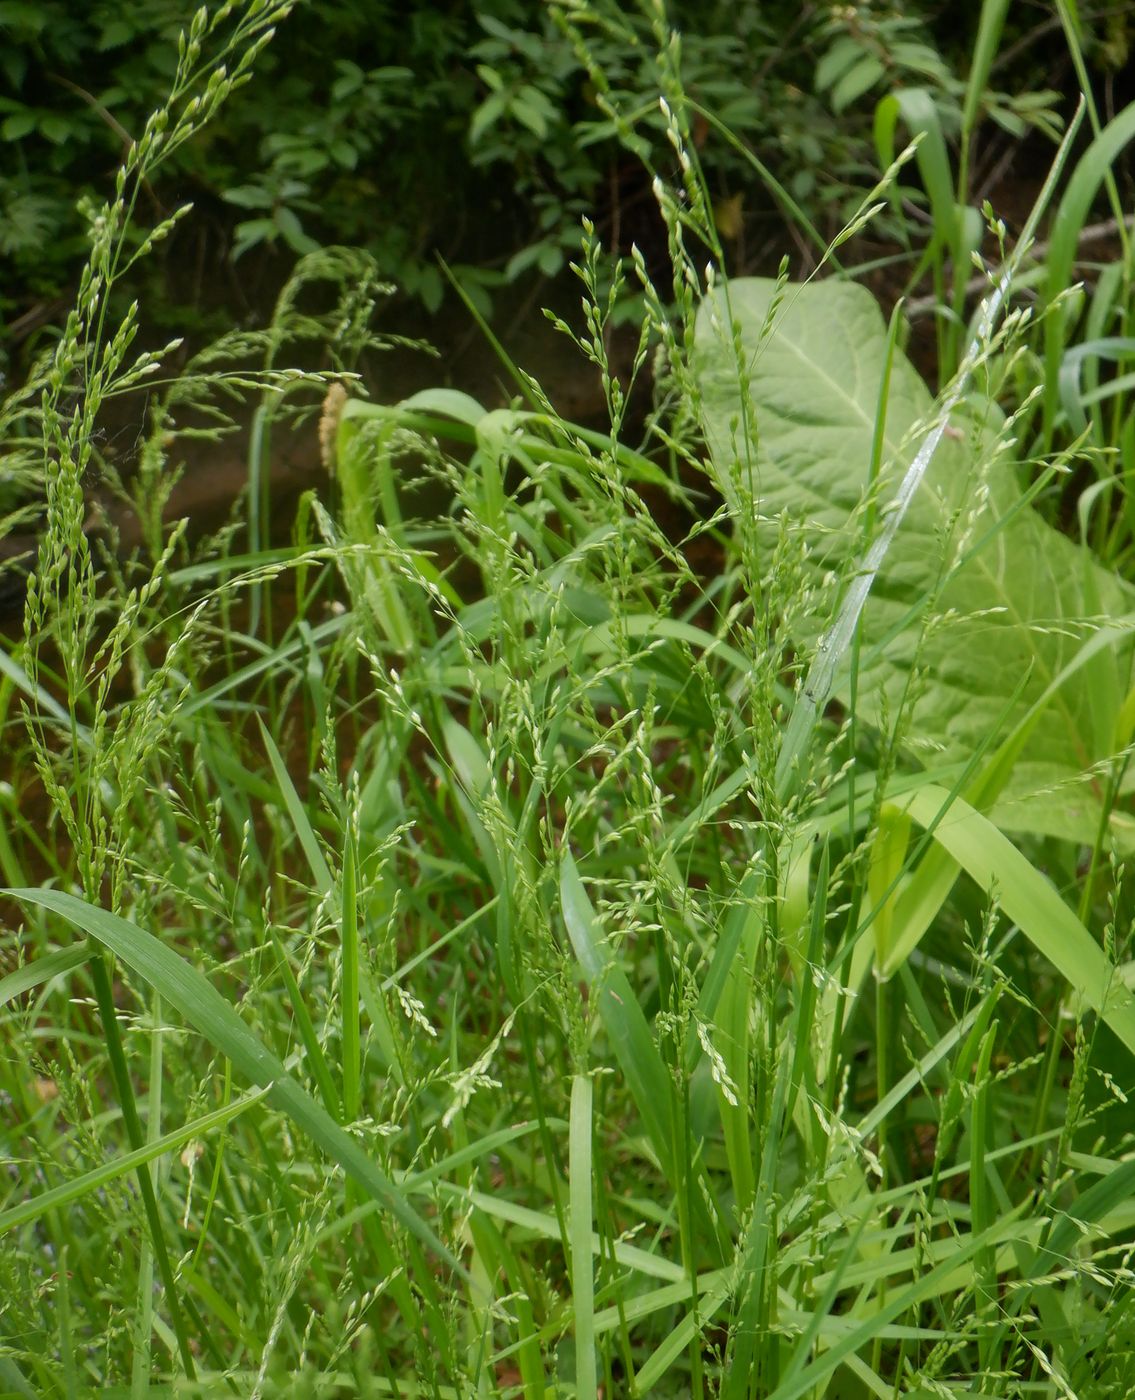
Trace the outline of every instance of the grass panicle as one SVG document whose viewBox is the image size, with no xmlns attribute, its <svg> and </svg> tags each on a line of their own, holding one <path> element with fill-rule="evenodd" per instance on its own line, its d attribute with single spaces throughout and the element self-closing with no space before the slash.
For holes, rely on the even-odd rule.
<svg viewBox="0 0 1135 1400">
<path fill-rule="evenodd" d="M 1132 702 L 1127 254 L 1085 294 L 1068 290 L 1085 225 L 1131 132 L 1130 111 L 1070 124 L 1020 241 L 974 200 L 974 154 L 1011 11 L 1001 0 L 981 5 L 956 142 L 926 91 L 907 84 L 878 101 L 879 185 L 796 277 L 734 278 L 699 152 L 722 128 L 686 80 L 681 39 L 651 0 L 657 103 L 645 114 L 592 53 L 625 32 L 617 12 L 581 1 L 552 7 L 602 117 L 646 170 L 668 256 L 607 257 L 597 221 L 585 220 L 574 267 L 581 317 L 549 316 L 598 387 L 607 421 L 579 424 L 502 351 L 512 402 L 492 407 L 451 386 L 383 404 L 367 396 L 367 355 L 405 348 L 374 326 L 386 291 L 365 254 L 336 248 L 303 257 L 264 330 L 235 331 L 169 374 L 167 352 L 137 352 L 142 311 L 117 296 L 176 215 L 134 238 L 146 178 L 242 85 L 289 5 L 252 0 L 199 11 L 182 38 L 169 98 L 127 152 L 112 202 L 89 211 L 90 262 L 54 354 L 0 413 L 20 470 L 43 475 L 45 510 L 20 636 L 0 649 L 0 711 L 12 759 L 0 792 L 5 918 L 0 994 L 6 1183 L 0 1193 L 0 1387 L 14 1394 L 720 1397 L 1122 1395 L 1135 1375 L 1128 1067 L 1135 1040 L 1129 884 Z M 903 348 L 909 299 L 887 320 L 848 268 L 865 230 L 902 210 L 918 175 L 932 231 L 911 253 L 939 313 L 938 386 L 928 386 Z M 242 402 L 252 416 L 247 481 L 231 521 L 204 540 L 166 519 L 182 436 L 223 441 Z M 273 543 L 272 454 L 299 426 L 328 473 L 298 504 L 290 543 Z M 99 447 L 106 403 L 145 386 L 151 397 L 137 472 L 119 478 Z M 114 550 L 90 526 L 93 479 L 134 504 L 141 542 Z M 616 356 L 615 323 L 629 284 L 643 297 L 641 326 Z M 787 189 L 770 191 L 808 247 L 816 232 Z M 665 163 L 637 135 L 648 119 L 666 130 Z M 1082 67 L 1075 10 L 1059 6 L 1075 65 Z"/>
</svg>

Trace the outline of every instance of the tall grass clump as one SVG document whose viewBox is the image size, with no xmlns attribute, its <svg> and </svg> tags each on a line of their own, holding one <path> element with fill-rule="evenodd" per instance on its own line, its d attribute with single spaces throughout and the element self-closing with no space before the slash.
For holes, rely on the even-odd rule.
<svg viewBox="0 0 1135 1400">
<path fill-rule="evenodd" d="M 517 396 L 495 410 L 450 387 L 384 406 L 364 397 L 349 356 L 369 343 L 377 288 L 366 260 L 340 250 L 302 263 L 267 333 L 233 336 L 165 384 L 155 355 L 129 359 L 138 311 L 111 331 L 107 297 L 129 268 L 133 191 L 170 142 L 189 137 L 249 66 L 288 6 L 254 3 L 198 16 L 182 45 L 174 93 L 128 158 L 115 203 L 92 219 L 92 259 L 41 398 L 47 513 L 20 640 L 4 648 L 0 683 L 10 763 L 0 850 L 9 923 L 0 988 L 7 1181 L 0 1203 L 0 1376 L 11 1393 L 768 1397 L 1126 1395 L 1133 1379 L 1130 1057 L 1135 1051 L 1129 898 L 1132 597 L 1116 566 L 1126 544 L 1064 534 L 1042 509 L 1047 490 L 1077 468 L 1082 441 L 1038 442 L 1040 344 L 1070 296 L 1035 307 L 1015 294 L 1035 234 L 1078 179 L 1069 134 L 1018 247 L 986 210 L 981 302 L 937 395 L 925 387 L 869 294 L 849 280 L 730 279 L 699 161 L 678 38 L 653 4 L 660 103 L 673 161 L 651 172 L 673 274 L 663 285 L 640 255 L 612 263 L 585 222 L 577 264 L 582 320 L 552 318 L 604 390 L 606 427 L 566 422 L 537 381 L 503 357 Z M 194 549 L 162 516 L 176 431 L 218 431 L 235 392 L 258 395 L 243 521 Z M 149 379 L 159 406 L 133 491 L 148 533 L 132 558 L 100 555 L 84 525 L 101 402 Z M 298 402 L 323 401 L 318 434 L 333 480 L 301 501 L 291 547 L 272 547 L 264 531 L 271 431 Z M 619 17 L 582 4 L 556 8 L 606 118 L 633 152 L 640 118 L 590 57 L 589 34 Z M 609 358 L 611 322 L 629 277 L 647 311 L 622 377 Z M 326 372 L 280 369 L 297 337 L 327 344 Z M 885 201 L 907 151 L 843 232 L 849 242 Z M 650 368 L 656 405 L 637 437 L 630 405 Z M 335 310 L 316 316 L 310 298 L 331 284 Z"/>
</svg>

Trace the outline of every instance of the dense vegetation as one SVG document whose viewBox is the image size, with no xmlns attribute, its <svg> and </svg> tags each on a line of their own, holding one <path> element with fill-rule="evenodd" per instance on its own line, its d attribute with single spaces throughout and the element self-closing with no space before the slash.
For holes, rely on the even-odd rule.
<svg viewBox="0 0 1135 1400">
<path fill-rule="evenodd" d="M 1135 438 L 1128 149 L 1135 121 L 1113 84 L 1127 21 L 1058 4 L 1051 25 L 989 0 L 963 35 L 926 9 L 691 6 L 688 43 L 657 0 L 628 17 L 599 3 L 395 9 L 246 0 L 183 17 L 174 3 L 74 8 L 0 3 L 0 22 L 36 38 L 9 51 L 8 135 L 29 157 L 0 190 L 41 222 L 2 250 L 32 293 L 56 291 L 81 247 L 74 307 L 0 409 L 12 526 L 38 528 L 22 613 L 0 647 L 2 947 L 0 1389 L 9 1394 L 832 1397 L 1127 1396 L 1135 1387 L 1135 1123 L 1129 1098 L 1135 1025 L 1131 905 Z M 433 181 L 472 202 L 478 183 L 461 162 L 510 171 L 508 232 L 484 243 L 499 278 L 572 258 L 582 315 L 553 321 L 602 391 L 603 425 L 571 423 L 481 323 L 516 397 L 497 408 L 449 386 L 381 404 L 355 370 L 368 352 L 403 353 L 375 324 L 391 274 L 430 301 L 430 205 Z M 190 223 L 166 203 L 183 180 L 249 214 L 223 233 L 240 265 L 280 241 L 298 255 L 270 316 L 178 358 L 148 333 L 133 294 Z M 42 82 L 101 46 L 133 108 L 109 200 L 93 184 L 72 242 L 67 188 L 94 118 L 44 98 Z M 224 529 L 199 539 L 165 512 L 187 442 L 216 441 L 250 415 L 247 483 Z M 286 543 L 265 536 L 272 451 L 297 422 L 318 442 L 330 476 L 303 496 Z M 792 257 L 754 277 L 742 190 L 765 189 Z M 982 195 L 1002 151 L 1038 176 L 1011 228 Z M 389 225 L 365 198 L 391 131 L 419 144 L 392 163 Z M 101 426 L 137 408 L 138 460 L 120 475 Z M 643 246 L 612 227 L 620 189 L 649 192 Z M 138 543 L 91 521 L 95 488 L 132 507 Z M 493 277 L 468 268 L 455 296 L 477 320 Z M 1019 55 L 1052 54 L 1057 85 L 1039 89 Z M 910 297 L 883 312 L 870 283 L 879 268 Z M 303 57 L 321 30 L 337 55 L 321 74 Z M 799 128 L 769 104 L 800 84 Z M 264 122 L 259 175 L 243 160 Z"/>
<path fill-rule="evenodd" d="M 445 290 L 433 253 L 441 251 L 486 308 L 496 287 L 536 271 L 554 276 L 574 254 L 580 215 L 596 218 L 607 245 L 623 252 L 654 240 L 653 203 L 636 154 L 665 158 L 665 127 L 657 108 L 650 15 L 632 8 L 615 23 L 587 22 L 588 60 L 548 6 L 525 0 L 466 0 L 407 8 L 384 0 L 325 0 L 296 8 L 257 62 L 257 83 L 234 94 L 208 128 L 149 172 L 137 214 L 146 225 L 191 200 L 195 210 L 146 269 L 149 314 L 199 315 L 220 309 L 246 319 L 249 279 L 269 285 L 288 257 L 328 245 L 364 246 L 399 289 L 436 308 Z M 667 13 L 683 34 L 683 83 L 694 112 L 694 140 L 737 274 L 785 237 L 778 213 L 796 205 L 823 234 L 834 233 L 876 178 L 871 122 L 877 101 L 897 89 L 925 89 L 951 132 L 959 126 L 978 14 L 959 22 L 953 7 L 878 4 L 810 9 L 797 4 L 676 0 Z M 87 223 L 106 196 L 124 151 L 168 92 L 187 12 L 182 0 L 5 1 L 0 7 L 0 308 L 7 342 L 23 343 L 51 311 L 87 255 Z M 1007 16 L 1006 42 L 979 100 L 992 131 L 985 176 L 1030 128 L 1055 131 L 1058 85 L 1071 75 L 1066 45 L 1025 8 Z M 1126 62 L 1129 20 L 1116 10 L 1084 16 L 1086 61 L 1097 82 L 1113 81 Z M 594 60 L 634 125 L 633 150 L 599 98 L 588 68 Z M 781 188 L 760 179 L 750 163 L 754 155 Z M 721 122 L 745 149 L 709 129 Z"/>
</svg>

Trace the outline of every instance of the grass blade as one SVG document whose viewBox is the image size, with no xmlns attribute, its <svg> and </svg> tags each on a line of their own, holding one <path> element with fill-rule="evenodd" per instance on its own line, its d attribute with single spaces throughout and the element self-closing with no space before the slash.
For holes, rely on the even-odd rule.
<svg viewBox="0 0 1135 1400">
<path fill-rule="evenodd" d="M 365 1191 L 376 1198 L 401 1225 L 462 1277 L 466 1274 L 459 1261 L 404 1198 L 395 1185 L 362 1148 L 288 1074 L 282 1062 L 264 1046 L 225 999 L 199 971 L 149 933 L 126 920 L 62 891 L 35 889 L 4 891 L 12 897 L 55 913 L 99 942 L 153 987 L 254 1084 L 269 1088 L 268 1101 L 292 1120 Z"/>
<path fill-rule="evenodd" d="M 1135 1000 L 1098 943 L 1062 899 L 1050 881 L 985 817 L 957 796 L 950 804 L 947 790 L 931 783 L 902 802 L 918 824 L 933 829 L 934 839 L 954 858 L 1021 929 L 1042 955 L 1052 963 L 1084 1002 L 1101 1015 L 1120 1040 L 1135 1054 Z"/>
<path fill-rule="evenodd" d="M 565 851 L 562 859 L 560 889 L 562 912 L 572 946 L 592 993 L 597 998 L 602 1021 L 667 1179 L 673 1182 L 671 1082 L 640 1005 L 623 970 L 616 963 L 602 937 L 591 902 L 583 886 L 571 854 Z"/>
<path fill-rule="evenodd" d="M 1046 298 L 1050 306 L 1070 285 L 1081 233 L 1101 184 L 1108 178 L 1124 148 L 1135 138 L 1135 106 L 1134 102 L 1116 116 L 1096 137 L 1080 159 L 1069 181 L 1054 216 L 1047 260 Z M 1044 388 L 1044 451 L 1050 447 L 1060 406 L 1060 365 L 1069 327 L 1067 308 L 1048 311 L 1044 321 L 1045 372 L 1042 381 Z"/>
<path fill-rule="evenodd" d="M 282 756 L 262 720 L 258 717 L 261 735 L 284 805 L 316 881 L 320 894 L 324 895 L 329 892 L 333 884 L 332 876 L 304 806 L 300 799 Z"/>
<path fill-rule="evenodd" d="M 360 979 L 357 885 L 356 839 L 353 823 L 348 819 L 343 856 L 341 926 L 341 948 L 342 972 L 341 976 L 343 1079 L 342 1100 L 345 1120 L 349 1123 L 358 1119 L 361 1105 Z"/>
<path fill-rule="evenodd" d="M 75 945 L 43 956 L 28 963 L 0 980 L 0 1007 L 36 988 L 89 962 L 93 952 L 89 946 Z"/>
<path fill-rule="evenodd" d="M 216 1129 L 223 1127 L 249 1108 L 264 1100 L 269 1092 L 266 1088 L 253 1091 L 148 1143 L 142 1148 L 115 1158 L 86 1173 L 0 1212 L 0 1234 L 38 1219 L 46 1212 L 64 1207 L 121 1177 L 196 1139 L 204 1138 Z"/>
<path fill-rule="evenodd" d="M 594 1337 L 594 1277 L 591 1245 L 592 1227 L 592 1082 L 585 1074 L 576 1074 L 572 1086 L 569 1146 L 571 1263 L 575 1337 L 576 1393 L 580 1400 L 594 1400 L 597 1394 L 597 1376 Z"/>
</svg>

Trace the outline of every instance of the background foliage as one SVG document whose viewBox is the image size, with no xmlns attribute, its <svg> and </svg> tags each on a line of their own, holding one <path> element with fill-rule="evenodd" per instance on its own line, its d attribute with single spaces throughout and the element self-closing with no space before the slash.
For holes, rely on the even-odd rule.
<svg viewBox="0 0 1135 1400">
<path fill-rule="evenodd" d="M 530 270 L 555 275 L 571 249 L 580 212 L 599 209 L 601 228 L 618 247 L 658 239 L 647 184 L 601 110 L 577 50 L 544 5 L 528 0 L 471 0 L 412 6 L 364 0 L 298 5 L 264 56 L 256 90 L 237 94 L 213 126 L 179 152 L 145 193 L 149 222 L 190 198 L 197 211 L 166 249 L 164 298 L 182 306 L 232 295 L 240 283 L 225 269 L 254 250 L 279 250 L 286 262 L 322 243 L 364 246 L 399 287 L 434 309 L 444 294 L 434 252 L 460 265 L 475 294 Z M 959 24 L 955 6 L 879 3 L 848 6 L 675 1 L 670 18 L 683 35 L 683 67 L 690 96 L 729 128 L 826 233 L 874 180 L 871 129 L 874 102 L 896 86 L 925 86 L 935 94 L 946 130 L 955 130 L 976 15 Z M 191 8 L 179 0 L 133 0 L 77 6 L 66 0 L 0 0 L 0 316 L 19 327 L 21 314 L 66 290 L 84 254 L 88 201 L 104 197 L 127 144 L 165 94 L 176 62 L 178 33 Z M 631 7 L 612 30 L 593 25 L 588 42 L 653 158 L 667 164 L 663 125 L 654 97 L 650 21 Z M 727 142 L 709 141 L 705 119 L 694 136 L 704 154 L 720 227 L 744 262 L 746 238 L 767 237 L 775 204 L 743 154 Z M 1047 31 L 1018 22 L 1019 55 L 987 102 L 994 119 L 1016 137 L 1033 121 L 1052 130 L 1051 97 L 1034 78 L 1050 69 Z M 1085 32 L 1087 57 L 1102 71 L 1119 68 L 1126 54 L 1127 22 L 1116 11 Z"/>
</svg>

